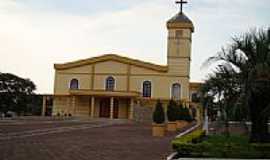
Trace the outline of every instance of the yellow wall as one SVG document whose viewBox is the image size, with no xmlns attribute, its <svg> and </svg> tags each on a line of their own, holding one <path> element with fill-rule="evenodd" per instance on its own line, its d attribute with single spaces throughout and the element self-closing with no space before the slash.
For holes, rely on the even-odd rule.
<svg viewBox="0 0 270 160">
<path fill-rule="evenodd" d="M 150 75 L 148 74 L 154 75 L 158 75 L 163 74 L 165 73 L 162 73 L 155 71 L 144 68 L 131 65 L 131 70 L 130 71 L 132 75 Z"/>
<path fill-rule="evenodd" d="M 116 75 L 112 74 L 102 75 L 97 74 L 96 76 L 95 74 L 94 83 L 94 89 L 98 90 L 102 89 L 100 90 L 105 90 L 105 83 L 106 79 L 108 76 L 112 76 L 115 80 L 115 90 L 122 91 L 126 91 L 127 87 L 127 76 L 125 75 Z"/>
<path fill-rule="evenodd" d="M 95 73 L 108 73 L 110 74 L 115 73 L 120 74 L 127 73 L 127 65 L 125 64 L 113 61 L 107 61 L 103 62 L 97 63 L 95 65 Z"/>
<path fill-rule="evenodd" d="M 189 29 L 169 29 L 168 32 L 168 42 L 167 46 L 168 50 L 167 57 L 167 62 L 169 69 L 169 74 L 176 75 L 189 76 L 190 72 L 190 68 L 191 42 L 191 30 Z M 181 35 L 177 35 L 177 31 L 182 33 Z"/>
<path fill-rule="evenodd" d="M 63 114 L 73 113 L 72 109 L 70 103 L 71 105 L 71 101 L 70 97 L 66 97 L 62 96 L 60 97 L 54 97 L 53 106 L 54 106 L 53 109 L 53 113 L 51 114 L 55 115 L 59 114 L 58 113 L 62 115 Z"/>
<path fill-rule="evenodd" d="M 90 110 L 91 112 L 90 105 L 91 105 L 90 101 L 90 97 L 86 96 L 79 96 L 81 97 L 76 97 L 76 102 L 75 115 L 78 116 L 90 116 Z"/>
<path fill-rule="evenodd" d="M 90 65 L 86 65 L 84 66 L 76 67 L 63 70 L 57 72 L 60 73 L 92 73 L 92 68 L 91 70 L 92 66 Z"/>
<path fill-rule="evenodd" d="M 89 89 L 91 84 L 91 74 L 87 74 L 81 73 L 82 74 L 76 73 L 77 74 L 71 73 L 62 73 L 56 72 L 55 78 L 54 93 L 55 94 L 68 94 L 69 90 L 70 81 L 74 78 L 78 79 L 79 81 L 79 89 Z"/>
<path fill-rule="evenodd" d="M 129 104 L 127 99 L 120 99 L 119 102 L 119 107 L 118 118 L 123 119 L 127 119 L 128 117 L 128 110 Z"/>
<path fill-rule="evenodd" d="M 187 71 L 181 71 L 180 69 L 174 68 L 175 71 L 167 73 L 159 72 L 135 66 L 131 66 L 131 71 L 129 75 L 129 87 L 130 91 L 135 91 L 142 92 L 142 85 L 145 80 L 148 80 L 152 82 L 152 98 L 158 98 L 167 99 L 171 98 L 171 92 L 170 90 L 173 83 L 180 83 L 182 87 L 182 92 L 181 97 L 184 99 L 188 99 L 189 95 L 189 79 Z M 124 64 L 108 62 L 107 63 L 103 62 L 102 65 L 98 64 L 95 65 L 94 84 L 94 90 L 105 90 L 105 82 L 107 77 L 110 76 L 114 77 L 116 81 L 115 88 L 116 91 L 127 91 L 128 87 L 128 66 Z M 81 73 L 81 74 L 77 72 L 76 74 L 72 73 L 69 71 L 56 71 L 55 82 L 55 94 L 69 94 L 69 84 L 71 79 L 75 78 L 79 80 L 79 89 L 91 89 L 92 74 Z M 110 66 L 114 66 L 113 69 L 112 73 L 104 73 L 110 70 L 106 68 L 103 74 L 100 66 L 106 67 L 103 65 Z M 183 66 L 190 66 L 186 64 L 184 64 L 185 61 L 179 65 Z M 85 68 L 92 68 L 90 67 L 82 67 Z"/>
</svg>

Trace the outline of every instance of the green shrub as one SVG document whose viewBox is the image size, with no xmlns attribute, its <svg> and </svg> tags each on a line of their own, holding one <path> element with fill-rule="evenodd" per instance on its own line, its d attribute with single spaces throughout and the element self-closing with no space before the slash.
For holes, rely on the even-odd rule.
<svg viewBox="0 0 270 160">
<path fill-rule="evenodd" d="M 231 135 L 229 138 L 224 135 L 213 135 L 208 137 L 205 141 L 198 143 L 194 143 L 196 139 L 200 139 L 199 137 L 201 131 L 196 131 L 189 134 L 176 139 L 172 142 L 174 150 L 176 150 L 181 157 L 185 156 L 186 157 L 200 157 L 223 158 L 244 158 L 242 159 L 251 158 L 270 158 L 270 144 L 249 144 L 248 137 L 242 136 Z"/>
<path fill-rule="evenodd" d="M 180 120 L 185 120 L 184 115 L 184 108 L 182 103 L 180 103 L 178 107 L 177 105 L 176 112 L 176 114 L 177 118 L 175 119 Z"/>
<path fill-rule="evenodd" d="M 175 138 L 172 142 L 173 148 L 177 148 L 178 145 L 189 143 L 195 142 L 199 142 L 205 135 L 205 131 L 201 130 L 198 130 L 194 131 L 188 134 L 182 136 L 178 138 Z"/>
<path fill-rule="evenodd" d="M 193 120 L 193 119 L 190 113 L 188 108 L 181 103 L 180 104 L 179 106 L 176 106 L 176 112 L 175 110 L 176 114 L 176 120 L 184 120 L 189 122 Z"/>
<path fill-rule="evenodd" d="M 261 157 L 258 158 L 270 158 L 270 145 L 269 143 L 263 144 L 259 144 L 255 143 L 257 144 L 251 144 L 251 145 L 255 151 L 260 153 Z"/>
<path fill-rule="evenodd" d="M 184 120 L 188 121 L 188 122 L 192 121 L 192 117 L 191 116 L 188 108 L 186 106 L 183 110 L 183 114 Z"/>
<path fill-rule="evenodd" d="M 170 100 L 168 105 L 167 108 L 167 115 L 168 121 L 169 121 L 173 122 L 177 120 L 177 105 L 175 101 L 174 100 Z"/>
<path fill-rule="evenodd" d="M 155 110 L 153 113 L 153 121 L 158 124 L 161 124 L 165 122 L 165 115 L 164 110 L 162 106 L 162 103 L 160 101 L 159 99 L 156 105 Z"/>
</svg>

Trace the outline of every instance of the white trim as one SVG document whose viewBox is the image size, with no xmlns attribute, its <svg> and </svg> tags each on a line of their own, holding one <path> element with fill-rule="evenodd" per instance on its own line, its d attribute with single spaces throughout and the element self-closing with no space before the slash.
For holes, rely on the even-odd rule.
<svg viewBox="0 0 270 160">
<path fill-rule="evenodd" d="M 145 81 L 149 81 L 151 84 L 151 96 L 149 97 L 144 97 L 147 98 L 153 98 L 154 92 L 154 86 L 152 80 L 148 80 L 150 79 L 146 80 L 142 80 L 141 85 L 141 90 L 140 88 L 142 95 L 143 98 L 143 84 Z"/>
<path fill-rule="evenodd" d="M 78 82 L 78 89 L 80 89 L 80 80 L 78 78 L 71 78 L 68 83 L 68 89 L 71 89 L 70 85 L 71 87 L 71 81 L 74 79 L 76 79 Z"/>
<path fill-rule="evenodd" d="M 107 91 L 106 89 L 107 79 L 107 78 L 112 77 L 114 80 L 114 86 L 113 91 L 116 90 L 116 81 L 117 81 L 116 77 L 112 75 L 107 75 L 109 76 L 105 77 L 104 82 L 104 90 Z"/>
<path fill-rule="evenodd" d="M 170 99 L 174 98 L 172 96 L 172 88 L 173 84 L 179 84 L 180 86 L 180 98 L 179 96 L 180 99 L 179 100 L 183 99 L 182 98 L 182 84 L 181 83 L 177 81 L 178 82 L 174 82 L 170 84 Z"/>
<path fill-rule="evenodd" d="M 166 159 L 167 160 L 173 160 L 173 156 L 174 158 L 178 153 L 177 152 L 173 152 L 173 153 L 169 155 Z"/>
</svg>

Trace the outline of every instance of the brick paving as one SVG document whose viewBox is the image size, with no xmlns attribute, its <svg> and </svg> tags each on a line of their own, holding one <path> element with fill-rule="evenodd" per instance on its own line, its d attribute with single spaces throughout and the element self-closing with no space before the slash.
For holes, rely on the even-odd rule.
<svg viewBox="0 0 270 160">
<path fill-rule="evenodd" d="M 28 121 L 21 122 L 20 120 L 17 120 L 18 123 L 10 122 L 6 123 L 0 122 L 0 160 L 27 160 L 31 159 L 36 160 L 121 160 L 158 160 L 165 159 L 166 156 L 172 152 L 170 144 L 171 139 L 176 135 L 174 134 L 169 134 L 163 138 L 151 137 L 151 125 L 144 124 L 123 120 L 114 120 L 94 119 L 92 120 L 74 120 L 52 121 L 48 120 L 36 121 L 32 123 Z"/>
</svg>

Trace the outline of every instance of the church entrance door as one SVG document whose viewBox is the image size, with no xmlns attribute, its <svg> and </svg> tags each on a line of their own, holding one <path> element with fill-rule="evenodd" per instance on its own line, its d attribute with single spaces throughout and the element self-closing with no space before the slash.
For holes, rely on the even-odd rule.
<svg viewBox="0 0 270 160">
<path fill-rule="evenodd" d="M 104 99 L 103 98 L 100 102 L 100 107 L 99 116 L 105 118 L 109 118 L 110 116 L 110 99 L 108 98 Z"/>
<path fill-rule="evenodd" d="M 115 99 L 114 102 L 113 114 L 113 118 L 118 118 L 119 105 L 119 101 Z"/>
</svg>

